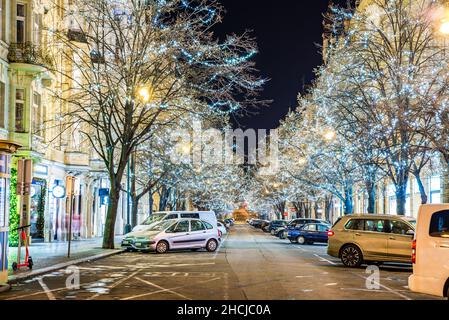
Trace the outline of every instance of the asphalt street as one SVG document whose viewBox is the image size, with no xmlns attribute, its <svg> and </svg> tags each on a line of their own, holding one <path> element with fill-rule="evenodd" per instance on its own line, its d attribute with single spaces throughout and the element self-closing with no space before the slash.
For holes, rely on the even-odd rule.
<svg viewBox="0 0 449 320">
<path fill-rule="evenodd" d="M 80 265 L 74 270 L 61 270 L 15 284 L 9 292 L 0 294 L 0 300 L 60 300 L 212 300 L 341 300 L 408 300 L 439 299 L 434 297 L 410 292 L 407 286 L 407 280 L 412 271 L 410 266 L 386 265 L 381 266 L 378 280 L 364 267 L 357 269 L 346 269 L 338 259 L 327 256 L 325 245 L 302 246 L 281 240 L 245 225 L 234 227 L 223 242 L 218 252 L 214 253 L 201 252 L 174 252 L 164 255 L 137 253 L 126 253 Z M 79 270 L 80 285 L 76 289 L 76 275 Z"/>
</svg>

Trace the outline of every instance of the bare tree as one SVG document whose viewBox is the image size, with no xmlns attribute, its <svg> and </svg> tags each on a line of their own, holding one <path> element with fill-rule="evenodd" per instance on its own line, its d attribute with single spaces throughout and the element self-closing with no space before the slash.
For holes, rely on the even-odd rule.
<svg viewBox="0 0 449 320">
<path fill-rule="evenodd" d="M 229 113 L 244 107 L 246 103 L 254 100 L 253 95 L 264 82 L 256 77 L 251 59 L 256 53 L 255 42 L 245 34 L 241 36 L 230 36 L 222 42 L 217 42 L 210 28 L 221 20 L 222 7 L 214 0 L 191 0 L 155 1 L 128 0 L 120 1 L 96 0 L 80 0 L 60 9 L 55 3 L 55 10 L 64 11 L 64 24 L 46 31 L 59 43 L 53 50 L 59 61 L 54 72 L 60 75 L 62 84 L 56 95 L 66 106 L 61 115 L 67 130 L 76 126 L 89 142 L 92 149 L 102 160 L 108 173 L 110 182 L 110 200 L 106 220 L 103 248 L 114 248 L 114 229 L 120 195 L 121 184 L 129 159 L 138 146 L 152 137 L 156 129 L 172 124 L 174 120 L 190 114 L 202 115 L 212 112 Z M 238 94 L 240 101 L 235 100 Z"/>
</svg>

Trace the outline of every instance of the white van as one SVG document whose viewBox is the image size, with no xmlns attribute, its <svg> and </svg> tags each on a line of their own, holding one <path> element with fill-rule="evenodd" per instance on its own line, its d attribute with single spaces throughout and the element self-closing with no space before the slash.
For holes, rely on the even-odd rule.
<svg viewBox="0 0 449 320">
<path fill-rule="evenodd" d="M 215 212 L 211 211 L 178 211 L 174 212 L 155 212 L 143 222 L 139 225 L 135 227 L 132 231 L 133 232 L 147 231 L 155 224 L 159 222 L 168 220 L 187 219 L 197 219 L 205 221 L 213 225 L 213 226 L 217 226 L 217 218 Z"/>
<path fill-rule="evenodd" d="M 449 297 L 449 204 L 444 205 L 423 205 L 420 209 L 418 217 L 412 256 L 413 268 L 413 274 L 409 279 L 409 288 L 413 291 L 443 297 Z"/>
</svg>

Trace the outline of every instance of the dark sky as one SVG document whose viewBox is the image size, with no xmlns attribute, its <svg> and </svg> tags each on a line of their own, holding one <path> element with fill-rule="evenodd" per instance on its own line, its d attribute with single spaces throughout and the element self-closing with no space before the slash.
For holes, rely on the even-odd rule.
<svg viewBox="0 0 449 320">
<path fill-rule="evenodd" d="M 297 95 L 303 89 L 303 84 L 308 85 L 313 79 L 313 69 L 322 63 L 322 58 L 317 45 L 322 43 L 322 25 L 323 15 L 328 5 L 329 0 L 279 0 L 275 1 L 257 0 L 221 0 L 222 4 L 226 9 L 223 23 L 216 28 L 217 35 L 235 33 L 239 34 L 247 30 L 253 30 L 252 35 L 256 37 L 260 52 L 256 59 L 257 67 L 260 71 L 262 77 L 271 79 L 265 86 L 260 98 L 274 101 L 269 107 L 260 109 L 258 115 L 248 115 L 243 118 L 238 119 L 241 127 L 268 129 L 277 127 L 280 121 L 287 113 L 290 108 L 295 108 Z"/>
</svg>

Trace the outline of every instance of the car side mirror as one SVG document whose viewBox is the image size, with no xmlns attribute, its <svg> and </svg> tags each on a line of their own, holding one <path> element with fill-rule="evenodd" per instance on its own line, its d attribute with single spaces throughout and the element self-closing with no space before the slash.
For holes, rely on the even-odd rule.
<svg viewBox="0 0 449 320">
<path fill-rule="evenodd" d="M 406 233 L 406 235 L 413 236 L 415 235 L 415 231 L 413 230 L 408 230 Z"/>
</svg>

